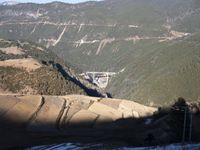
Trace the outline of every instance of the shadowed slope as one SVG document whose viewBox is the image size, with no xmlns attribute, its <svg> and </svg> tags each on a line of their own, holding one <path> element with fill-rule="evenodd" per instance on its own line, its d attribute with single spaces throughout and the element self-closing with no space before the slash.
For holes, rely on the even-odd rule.
<svg viewBox="0 0 200 150">
<path fill-rule="evenodd" d="M 184 101 L 184 99 L 181 99 L 172 106 L 168 108 L 161 108 L 158 110 L 157 108 L 149 107 L 131 101 L 116 99 L 112 99 L 98 98 L 78 95 L 56 96 L 19 96 L 0 95 L 0 134 L 5 136 L 0 136 L 0 148 L 19 148 L 42 144 L 47 144 L 72 142 L 91 143 L 99 142 L 111 144 L 112 143 L 116 146 L 122 145 L 125 146 L 141 146 L 158 145 L 175 143 L 179 143 L 182 141 L 184 116 L 185 112 L 183 110 L 187 111 L 186 116 L 187 120 L 185 134 L 185 141 L 189 141 L 189 136 L 190 116 L 192 113 L 193 119 L 191 123 L 192 131 L 192 141 L 197 143 L 200 139 L 199 122 L 200 102 L 198 101 L 190 103 Z"/>
<path fill-rule="evenodd" d="M 92 142 L 92 138 L 102 140 L 115 138 L 119 139 L 125 136 L 126 138 L 136 136 L 136 134 L 132 135 L 134 130 L 136 131 L 138 127 L 137 123 L 145 125 L 141 119 L 148 116 L 152 116 L 157 110 L 156 108 L 149 107 L 138 104 L 137 103 L 124 100 L 110 99 L 104 99 L 77 95 L 59 96 L 10 96 L 2 96 L 0 98 L 0 118 L 1 128 L 0 130 L 1 134 L 6 133 L 5 137 L 0 139 L 1 147 L 16 147 L 33 145 L 35 143 L 47 143 L 53 141 L 61 141 L 85 138 Z M 147 135 L 144 133 L 139 139 Z M 130 134 L 129 130 L 133 132 Z M 11 145 L 8 144 L 10 141 Z"/>
<path fill-rule="evenodd" d="M 1 148 L 17 148 L 41 144 L 47 144 L 67 142 L 87 142 L 91 143 L 96 142 L 108 142 L 121 144 L 138 146 L 149 145 L 168 144 L 174 142 L 180 142 L 182 139 L 182 133 L 184 113 L 181 109 L 183 105 L 194 114 L 193 129 L 193 140 L 199 140 L 199 135 L 198 125 L 199 119 L 199 101 L 192 104 L 180 103 L 178 103 L 168 110 L 164 110 L 146 106 L 130 101 L 115 99 L 106 99 L 76 95 L 58 96 L 19 96 L 6 96 L 0 95 L 0 133 L 6 135 L 0 138 L 0 142 Z M 150 142 L 148 138 L 151 134 L 154 138 Z"/>
</svg>

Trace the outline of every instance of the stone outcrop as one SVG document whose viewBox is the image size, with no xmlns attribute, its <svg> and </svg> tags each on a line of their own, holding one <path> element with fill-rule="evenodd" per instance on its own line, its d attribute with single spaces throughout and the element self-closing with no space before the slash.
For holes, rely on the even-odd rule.
<svg viewBox="0 0 200 150">
<path fill-rule="evenodd" d="M 172 106 L 168 109 L 164 108 L 157 109 L 157 108 L 145 106 L 135 102 L 119 99 L 114 99 L 95 97 L 91 97 L 80 95 L 53 96 L 33 95 L 4 95 L 0 95 L 0 134 L 5 136 L 0 136 L 0 149 L 5 149 L 9 148 L 16 149 L 22 149 L 22 148 L 36 145 L 45 144 L 75 142 L 86 142 L 90 143 L 95 142 L 112 143 L 116 143 L 128 145 L 131 144 L 135 146 L 148 146 L 149 142 L 144 139 L 148 139 L 149 134 L 153 135 L 154 139 L 151 144 L 153 145 L 166 144 L 173 142 L 180 142 L 182 139 L 182 124 L 184 116 L 184 112 L 178 107 Z M 192 136 L 193 140 L 199 141 L 199 126 L 200 118 L 199 120 L 200 103 L 199 101 L 191 103 L 185 103 L 188 108 L 188 113 L 193 114 L 192 131 Z"/>
<path fill-rule="evenodd" d="M 50 127 L 57 130 L 57 126 L 62 129 L 62 126 L 70 126 L 70 128 L 72 124 L 80 124 L 86 122 L 92 125 L 89 127 L 95 128 L 94 124 L 97 122 L 103 122 L 105 117 L 106 121 L 110 120 L 111 122 L 126 118 L 135 118 L 151 116 L 157 109 L 155 108 L 144 106 L 134 102 L 124 100 L 112 99 L 106 99 L 75 95 L 63 96 L 7 96 L 3 95 L 5 96 L 0 96 L 0 104 L 1 116 L 11 121 L 16 122 L 23 123 L 27 123 L 27 130 L 34 130 L 43 131 Z"/>
<path fill-rule="evenodd" d="M 32 141 L 36 139 L 42 135 L 49 136 L 58 136 L 60 135 L 68 137 L 69 136 L 81 136 L 96 137 L 100 136 L 102 137 L 112 135 L 111 133 L 106 134 L 105 131 L 114 131 L 119 129 L 123 129 L 128 125 L 124 126 L 120 121 L 128 118 L 132 120 L 137 119 L 141 117 L 147 117 L 153 115 L 157 110 L 157 108 L 147 107 L 130 101 L 114 99 L 107 99 L 83 96 L 79 95 L 57 96 L 28 96 L 14 95 L 10 96 L 6 95 L 0 95 L 0 120 L 2 128 L 0 130 L 1 133 L 5 132 L 8 133 L 11 131 L 11 139 L 13 138 L 13 134 L 19 137 L 19 139 L 22 137 L 26 139 L 30 136 Z M 19 135 L 19 131 L 21 135 L 22 133 L 26 134 L 22 136 Z M 34 133 L 34 139 L 32 136 Z M 0 139 L 0 145 L 2 142 Z"/>
</svg>

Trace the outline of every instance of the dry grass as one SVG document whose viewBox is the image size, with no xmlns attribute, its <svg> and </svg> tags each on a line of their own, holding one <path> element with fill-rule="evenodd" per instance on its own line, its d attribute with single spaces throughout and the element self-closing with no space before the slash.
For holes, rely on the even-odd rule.
<svg viewBox="0 0 200 150">
<path fill-rule="evenodd" d="M 22 51 L 24 50 L 20 48 L 18 48 L 15 46 L 13 47 L 0 48 L 0 52 L 1 51 L 7 54 L 21 55 L 26 54 Z"/>
<path fill-rule="evenodd" d="M 42 65 L 36 60 L 32 58 L 28 58 L 26 59 L 13 59 L 4 61 L 0 61 L 0 66 L 8 67 L 9 65 L 9 67 L 22 68 L 26 70 L 27 71 L 32 71 L 37 69 L 41 67 Z"/>
</svg>

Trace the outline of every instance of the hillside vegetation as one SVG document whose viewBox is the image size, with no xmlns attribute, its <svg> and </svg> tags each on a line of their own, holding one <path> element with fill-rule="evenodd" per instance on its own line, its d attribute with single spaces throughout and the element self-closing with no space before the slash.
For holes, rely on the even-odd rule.
<svg viewBox="0 0 200 150">
<path fill-rule="evenodd" d="M 15 93 L 26 94 L 33 94 L 52 95 L 56 95 L 77 94 L 85 94 L 84 90 L 75 85 L 69 81 L 65 80 L 59 72 L 52 68 L 44 66 L 34 71 L 28 72 L 22 69 L 10 67 L 0 67 L 0 75 L 1 85 L 0 85 L 3 90 L 8 91 Z"/>
<path fill-rule="evenodd" d="M 1 39 L 0 42 L 0 53 L 1 51 L 0 60 L 0 93 L 3 94 L 7 93 L 30 94 L 55 95 L 78 94 L 90 95 L 95 94 L 95 89 L 90 88 L 89 82 L 87 85 L 83 85 L 69 67 L 64 64 L 62 60 L 58 58 L 55 54 L 50 51 L 47 51 L 47 49 L 35 44 L 32 44 L 28 42 L 12 41 Z M 96 92 L 97 95 L 101 95 L 101 93 Z"/>
</svg>

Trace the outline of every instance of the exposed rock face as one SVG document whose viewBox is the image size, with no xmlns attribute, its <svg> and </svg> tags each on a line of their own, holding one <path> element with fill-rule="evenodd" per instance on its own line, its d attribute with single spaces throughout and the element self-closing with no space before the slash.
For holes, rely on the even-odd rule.
<svg viewBox="0 0 200 150">
<path fill-rule="evenodd" d="M 127 115 L 124 114 L 129 113 L 129 118 L 134 118 L 145 117 L 153 115 L 153 113 L 157 111 L 157 108 L 149 107 L 133 102 L 124 100 L 112 99 L 107 99 L 107 105 L 104 99 L 84 96 L 68 95 L 70 96 L 0 96 L 0 106 L 1 110 L 5 110 L 5 113 L 1 114 L 3 118 L 5 118 L 15 122 L 16 121 L 20 123 L 28 123 L 28 130 L 32 130 L 34 126 L 34 130 L 38 131 L 47 129 L 46 125 L 51 125 L 51 129 L 57 130 L 57 128 L 62 129 L 61 123 L 64 122 L 64 126 L 68 126 L 74 123 L 80 124 L 87 121 L 92 122 L 93 126 L 96 122 L 98 122 L 100 118 L 105 117 L 112 122 L 117 120 L 122 119 Z M 115 107 L 117 103 L 118 107 Z M 71 113 L 70 115 L 67 113 Z"/>
<path fill-rule="evenodd" d="M 116 99 L 100 98 L 77 95 L 58 96 L 20 95 L 0 95 L 0 134 L 5 136 L 0 137 L 0 148 L 19 148 L 41 144 L 47 144 L 65 142 L 101 142 L 105 143 L 108 142 L 119 142 L 128 145 L 130 144 L 134 146 L 149 146 L 148 135 L 150 134 L 154 137 L 151 144 L 154 145 L 158 145 L 181 142 L 182 140 L 184 113 L 183 108 L 187 108 L 187 118 L 189 118 L 191 113 L 193 117 L 192 126 L 192 141 L 198 142 L 200 138 L 199 133 L 199 122 L 200 102 L 198 101 L 190 103 L 177 103 L 168 109 L 164 108 L 159 109 L 142 105 L 135 102 L 124 100 Z M 186 135 L 188 135 L 188 130 L 186 130 Z M 187 120 L 187 126 L 188 124 L 190 120 Z M 187 142 L 187 137 L 185 139 Z"/>
<path fill-rule="evenodd" d="M 43 135 L 50 136 L 54 135 L 73 136 L 84 136 L 88 137 L 111 136 L 111 133 L 105 134 L 105 130 L 110 131 L 125 129 L 125 126 L 119 122 L 128 117 L 134 120 L 135 118 L 146 117 L 154 114 L 157 110 L 157 108 L 149 107 L 138 104 L 134 102 L 130 102 L 125 100 L 111 99 L 104 99 L 92 97 L 82 96 L 77 95 L 59 96 L 23 96 L 19 95 L 15 96 L 6 96 L 0 95 L 0 120 L 2 127 L 0 131 L 1 133 L 6 132 L 13 131 L 9 134 L 19 136 L 19 139 L 27 138 L 28 137 L 34 141 L 33 137 L 29 137 L 32 132 L 39 137 Z M 19 143 L 12 144 L 15 146 L 19 146 L 23 141 Z M 4 140 L 0 139 L 0 144 L 6 145 L 2 143 L 5 139 Z M 23 133 L 27 135 L 19 135 Z M 8 140 L 12 140 L 12 138 Z"/>
</svg>

